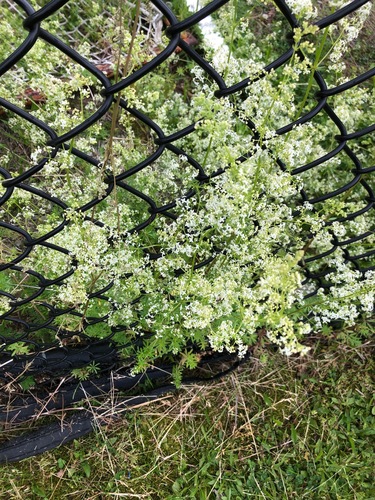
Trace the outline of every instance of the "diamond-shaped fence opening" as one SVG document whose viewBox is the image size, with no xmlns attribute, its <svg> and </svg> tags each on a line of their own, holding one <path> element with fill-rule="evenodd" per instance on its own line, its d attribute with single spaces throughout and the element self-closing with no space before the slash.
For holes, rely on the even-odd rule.
<svg viewBox="0 0 375 500">
<path fill-rule="evenodd" d="M 4 46 L 0 63 L 1 212 L 0 227 L 0 346 L 1 420 L 7 428 L 72 405 L 86 396 L 96 397 L 116 390 L 132 396 L 118 404 L 118 410 L 155 398 L 174 387 L 170 381 L 210 380 L 229 372 L 250 356 L 251 348 L 274 325 L 282 332 L 269 337 L 277 344 L 288 326 L 278 315 L 284 307 L 290 307 L 291 322 L 321 324 L 346 317 L 333 304 L 348 296 L 348 286 L 357 291 L 357 314 L 373 311 L 374 232 L 373 135 L 375 125 L 367 120 L 374 71 L 357 62 L 359 50 L 352 48 L 351 71 L 334 71 L 334 46 L 321 58 L 329 33 L 351 41 L 351 21 L 370 1 L 356 0 L 335 9 L 324 5 L 307 26 L 299 18 L 298 1 L 249 2 L 242 12 L 224 0 L 182 9 L 162 0 L 130 3 L 57 0 L 39 4 L 22 0 L 3 0 L 1 8 L 5 21 L 0 21 Z M 67 426 L 52 426 L 9 442 L 2 450 L 4 461 L 18 460 L 65 442 L 92 430 L 92 415 L 85 413 L 74 416 Z M 295 284 L 296 312 L 288 301 L 272 307 L 272 292 L 284 286 L 281 276 L 292 276 L 297 266 L 301 281 Z M 219 270 L 227 261 L 238 262 L 239 300 L 228 275 L 221 284 Z M 254 327 L 244 346 L 231 340 L 228 328 L 239 334 L 246 321 Z M 247 243 L 239 229 L 229 224 L 231 210 L 237 210 L 247 231 Z M 263 256 L 270 253 L 279 285 L 272 284 Z M 244 183 L 243 192 L 228 189 L 228 174 Z M 254 293 L 259 306 L 269 323 L 256 320 L 257 306 L 249 313 Z M 233 18 L 229 33 L 220 13 Z M 230 311 L 207 320 L 207 316 L 226 307 Z M 215 344 L 215 331 L 222 332 L 222 345 Z M 176 324 L 191 332 L 184 340 Z M 300 74 L 290 76 L 295 60 Z M 293 248 L 292 233 L 298 233 L 298 241 Z M 260 168 L 246 167 L 251 159 Z M 99 410 L 95 421 L 106 420 Z M 352 306 L 345 300 L 348 318 Z M 272 241 L 267 251 L 263 241 Z M 193 289 L 204 285 L 208 291 Z"/>
</svg>

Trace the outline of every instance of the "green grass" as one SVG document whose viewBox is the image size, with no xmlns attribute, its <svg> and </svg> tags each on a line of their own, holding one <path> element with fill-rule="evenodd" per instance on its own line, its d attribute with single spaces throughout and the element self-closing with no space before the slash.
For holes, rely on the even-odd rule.
<svg viewBox="0 0 375 500">
<path fill-rule="evenodd" d="M 266 349 L 258 350 L 251 361 L 239 371 L 212 385 L 185 387 L 176 395 L 167 395 L 156 403 L 143 406 L 127 414 L 119 421 L 99 430 L 91 436 L 38 457 L 2 467 L 0 477 L 1 498 L 46 499 L 104 499 L 117 498 L 182 499 L 325 499 L 348 499 L 369 500 L 375 498 L 374 471 L 375 400 L 373 395 L 374 343 L 369 341 L 351 348 L 331 336 L 329 341 L 322 339 L 306 358 L 285 358 Z M 113 401 L 106 403 L 109 409 Z"/>
</svg>

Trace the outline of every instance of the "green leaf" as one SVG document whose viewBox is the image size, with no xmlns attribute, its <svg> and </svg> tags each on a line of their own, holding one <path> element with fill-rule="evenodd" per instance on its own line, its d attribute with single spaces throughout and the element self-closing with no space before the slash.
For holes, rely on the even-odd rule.
<svg viewBox="0 0 375 500">
<path fill-rule="evenodd" d="M 35 385 L 35 380 L 33 376 L 26 376 L 21 382 L 20 380 L 20 384 L 23 390 L 27 391 L 28 390 Z"/>
<path fill-rule="evenodd" d="M 83 461 L 81 465 L 82 465 L 82 468 L 87 478 L 89 478 L 91 474 L 91 468 L 87 461 Z"/>
<path fill-rule="evenodd" d="M 181 488 L 180 487 L 179 480 L 177 480 L 173 483 L 172 488 L 172 489 L 174 493 L 178 493 L 179 492 Z"/>
<path fill-rule="evenodd" d="M 17 342 L 10 344 L 6 349 L 6 350 L 11 352 L 12 356 L 17 355 L 29 354 L 30 350 L 30 349 L 29 345 L 23 342 Z"/>
<path fill-rule="evenodd" d="M 296 430 L 294 426 L 295 425 L 291 425 L 291 438 L 294 444 L 296 445 L 298 440 L 298 438 Z"/>
<path fill-rule="evenodd" d="M 272 405 L 272 401 L 270 397 L 266 394 L 263 394 L 263 398 L 265 403 L 266 403 L 267 406 L 271 406 Z"/>
<path fill-rule="evenodd" d="M 32 488 L 33 493 L 39 497 L 46 498 L 46 494 L 44 490 L 44 489 L 37 485 L 33 485 Z"/>
<path fill-rule="evenodd" d="M 180 366 L 176 365 L 174 365 L 172 371 L 172 375 L 173 381 L 177 388 L 178 388 L 181 386 L 182 380 L 182 369 Z"/>
</svg>

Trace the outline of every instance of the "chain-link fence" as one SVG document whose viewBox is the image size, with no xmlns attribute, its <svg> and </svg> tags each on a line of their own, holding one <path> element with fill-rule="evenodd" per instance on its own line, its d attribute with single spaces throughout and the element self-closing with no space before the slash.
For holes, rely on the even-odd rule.
<svg viewBox="0 0 375 500">
<path fill-rule="evenodd" d="M 75 252 L 82 252 L 73 241 L 70 249 L 58 239 L 79 218 L 81 229 L 87 224 L 91 229 L 82 237 L 84 252 L 94 245 L 95 227 L 104 228 L 112 224 L 100 218 L 102 204 L 113 199 L 114 227 L 120 220 L 119 205 L 128 206 L 131 199 L 137 215 L 122 232 L 106 231 L 105 245 L 111 249 L 151 228 L 160 220 L 176 221 L 181 201 L 197 199 L 205 186 L 214 184 L 231 166 L 221 165 L 209 170 L 204 162 L 177 145 L 179 140 L 199 135 L 199 123 L 191 123 L 166 131 L 128 89 L 163 68 L 177 96 L 183 94 L 188 102 L 194 79 L 184 65 L 194 63 L 216 87 L 216 100 L 229 99 L 236 110 L 246 99 L 247 89 L 286 66 L 295 57 L 305 58 L 295 35 L 301 25 L 284 0 L 274 0 L 275 7 L 259 12 L 258 17 L 266 19 L 269 31 L 273 22 L 284 22 L 289 26 L 279 55 L 253 76 L 234 82 L 229 75 L 219 73 L 200 44 L 199 22 L 218 12 L 228 1 L 215 0 L 179 21 L 169 3 L 157 0 L 144 4 L 127 4 L 122 12 L 114 2 L 92 4 L 84 0 L 72 4 L 67 0 L 53 0 L 36 9 L 26 0 L 6 0 L 1 3 L 1 10 L 10 13 L 17 28 L 17 38 L 9 42 L 9 56 L 0 63 L 0 77 L 22 78 L 25 83 L 17 95 L 0 96 L 0 136 L 11 160 L 0 171 L 3 178 L 1 196 L 1 287 L 0 370 L 3 409 L 0 418 L 4 424 L 10 426 L 72 405 L 86 396 L 96 397 L 116 390 L 138 395 L 122 403 L 123 407 L 132 406 L 169 390 L 174 364 L 170 357 L 161 357 L 154 366 L 135 376 L 133 372 L 137 352 L 155 333 L 134 321 L 114 323 L 111 318 L 126 305 L 111 294 L 115 282 L 137 280 L 137 270 L 125 269 L 122 276 L 106 276 L 99 270 L 83 301 L 62 306 L 53 299 L 80 270 Z M 314 172 L 333 159 L 345 156 L 345 177 L 337 176 L 335 188 L 311 194 L 305 186 L 298 190 L 300 199 L 291 209 L 296 218 L 303 203 L 319 213 L 322 203 L 342 197 L 341 216 L 326 222 L 331 239 L 325 252 L 313 250 L 311 227 L 306 230 L 304 256 L 299 264 L 305 278 L 303 285 L 305 300 L 333 287 L 332 275 L 341 273 L 326 260 L 337 254 L 364 278 L 374 269 L 373 226 L 351 223 L 366 214 L 373 216 L 375 199 L 371 176 L 375 169 L 358 151 L 358 146 L 371 152 L 373 123 L 349 133 L 330 100 L 360 85 L 367 85 L 375 75 L 375 68 L 335 85 L 327 85 L 325 75 L 313 67 L 307 87 L 318 87 L 310 108 L 291 122 L 275 128 L 274 136 L 288 140 L 288 134 L 302 124 L 313 123 L 312 132 L 319 135 L 319 118 L 332 123 L 331 150 L 319 157 L 290 169 L 295 179 Z M 63 73 L 67 59 L 76 67 L 87 93 L 73 89 L 68 103 L 62 103 L 61 114 L 71 107 L 65 130 L 39 117 L 38 109 L 54 103 L 46 91 L 28 86 L 30 66 L 23 63 L 34 48 L 42 47 L 39 57 L 50 57 L 48 49 L 61 54 L 61 68 L 51 67 L 45 78 L 54 78 L 69 88 L 73 81 Z M 39 433 L 11 443 L 4 451 L 5 460 L 15 460 L 52 447 L 92 429 L 91 416 L 84 414 L 70 421 L 69 426 L 45 428 L 42 441 Z M 211 379 L 226 373 L 241 363 L 235 354 L 225 352 L 217 353 L 192 341 L 187 347 L 200 358 L 191 376 L 182 373 L 182 381 Z M 164 154 L 171 163 L 177 162 L 185 173 L 173 181 L 173 189 L 156 199 L 154 191 L 140 190 L 135 179 L 139 176 L 169 176 L 157 163 Z M 112 152 L 107 145 L 119 134 L 128 138 L 131 133 L 139 134 L 140 142 L 128 141 L 126 148 L 142 148 L 138 158 L 133 154 L 130 165 L 111 170 Z M 350 16 L 369 1 L 356 0 L 337 10 L 328 12 L 312 25 L 322 32 Z M 72 163 L 60 169 L 63 184 L 70 184 L 69 172 L 80 171 L 80 186 L 75 180 L 69 188 L 73 196 L 68 200 L 62 198 L 49 165 L 65 163 L 67 156 Z M 265 151 L 270 147 L 254 121 L 234 111 L 254 144 Z M 210 251 L 193 261 L 192 270 L 209 268 L 227 249 L 212 244 Z M 152 241 L 143 251 L 149 262 L 155 262 L 166 253 Z M 135 309 L 148 292 L 143 290 L 127 299 L 126 307 Z M 114 38 L 127 47 L 122 63 L 113 45 Z M 269 150 L 280 173 L 288 169 L 288 164 Z M 350 224 L 350 231 L 343 236 L 334 231 L 336 222 Z M 124 125 L 116 131 L 121 114 L 132 120 L 132 131 Z M 253 154 L 245 148 L 236 159 L 235 164 L 243 163 Z M 100 16 L 103 33 L 93 33 L 92 20 Z M 131 49 L 136 39 L 139 61 L 132 66 Z M 93 178 L 101 178 L 101 193 L 88 186 Z M 79 138 L 88 140 L 93 129 L 91 145 L 86 149 L 80 147 Z M 356 243 L 368 242 L 367 250 L 356 251 Z M 28 267 L 35 253 L 37 269 Z M 52 254 L 56 260 L 56 272 L 51 272 Z M 185 273 L 180 267 L 173 270 L 176 277 Z M 72 370 L 83 379 L 79 382 L 72 375 Z M 356 204 L 350 199 L 355 191 Z M 33 149 L 28 141 L 33 136 Z M 39 263 L 45 260 L 46 270 Z"/>
</svg>

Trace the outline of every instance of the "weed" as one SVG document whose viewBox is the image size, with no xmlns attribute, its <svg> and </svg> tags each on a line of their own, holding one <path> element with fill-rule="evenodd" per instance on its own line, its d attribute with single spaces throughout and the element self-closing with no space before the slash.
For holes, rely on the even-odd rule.
<svg viewBox="0 0 375 500">
<path fill-rule="evenodd" d="M 86 380 L 88 380 L 90 377 L 93 378 L 99 373 L 100 373 L 100 365 L 94 362 L 91 363 L 81 368 L 78 368 L 72 369 L 71 374 L 76 378 L 81 381 Z"/>
<path fill-rule="evenodd" d="M 224 42 L 215 52 L 203 38 L 197 48 L 229 85 L 249 79 L 241 96 L 216 99 L 217 86 L 187 52 L 176 50 L 164 63 L 143 78 L 126 87 L 124 81 L 169 45 L 165 35 L 149 41 L 141 21 L 142 3 L 118 5 L 114 2 L 95 4 L 90 26 L 84 21 L 86 4 L 81 0 L 70 13 L 66 6 L 44 21 L 45 29 L 70 40 L 76 24 L 82 25 L 80 52 L 106 69 L 118 89 L 111 111 L 71 141 L 69 133 L 103 106 L 102 83 L 88 70 L 41 38 L 18 64 L 3 75 L 0 90 L 6 99 L 46 123 L 67 140 L 63 148 L 47 153 L 45 131 L 7 111 L 1 126 L 5 138 L 0 160 L 12 177 L 25 172 L 25 165 L 44 160 L 43 168 L 32 176 L 33 187 L 19 184 L 1 208 L 5 221 L 13 227 L 25 228 L 27 235 L 4 227 L 1 260 L 13 270 L 3 281 L 8 288 L 0 301 L 2 315 L 14 307 L 16 318 L 40 325 L 42 304 L 49 306 L 51 311 L 74 310 L 67 318 L 54 319 L 56 346 L 65 342 L 64 333 L 71 332 L 71 342 L 83 343 L 98 335 L 92 317 L 107 323 L 99 335 L 107 338 L 112 327 L 141 336 L 153 332 L 138 351 L 135 370 L 142 371 L 163 356 L 183 355 L 192 342 L 201 349 L 226 350 L 243 355 L 260 329 L 287 354 L 306 351 L 300 340 L 308 333 L 338 319 L 353 324 L 360 315 L 372 313 L 374 301 L 372 234 L 365 233 L 373 223 L 373 210 L 363 210 L 369 194 L 366 183 L 353 178 L 353 155 L 345 149 L 314 170 L 303 166 L 330 155 L 337 123 L 329 116 L 336 112 L 355 129 L 370 116 L 373 104 L 370 87 L 349 89 L 343 102 L 335 95 L 331 110 L 296 128 L 289 124 L 315 107 L 316 73 L 330 66 L 329 86 L 348 69 L 341 61 L 371 14 L 368 5 L 320 32 L 310 21 L 315 12 L 313 4 L 290 2 L 302 25 L 294 30 L 294 54 L 280 67 L 267 73 L 261 69 L 289 48 L 287 37 L 288 22 L 271 2 L 237 0 L 217 10 L 215 20 Z M 4 58 L 16 44 L 20 21 L 7 7 L 2 32 L 10 32 L 0 54 Z M 187 127 L 190 132 L 164 146 L 152 136 L 163 130 L 165 137 Z M 26 354 L 33 345 L 13 342 L 5 349 L 16 355 Z M 370 269 L 360 269 L 347 258 L 348 246 L 354 243 L 357 257 Z M 43 334 L 33 327 L 32 339 L 37 350 L 48 348 Z M 371 164 L 371 155 L 362 141 L 358 147 L 361 165 Z M 29 234 L 31 239 L 49 236 L 46 243 L 29 246 L 20 253 Z M 190 13 L 181 1 L 174 5 L 182 19 Z M 36 276 L 13 271 L 18 261 Z M 327 190 L 334 192 L 352 184 L 341 196 L 326 197 Z M 333 251 L 329 250 L 333 235 L 338 238 Z M 58 18 L 67 19 L 60 34 Z M 194 356 L 189 356 L 187 365 L 194 367 Z M 287 136 L 278 132 L 290 126 Z M 41 293 L 35 296 L 30 293 L 32 287 Z M 95 299 L 106 288 L 103 300 Z M 260 137 L 254 137 L 251 121 Z M 305 274 L 318 277 L 305 281 Z M 366 113 L 355 113 L 356 106 Z"/>
</svg>

